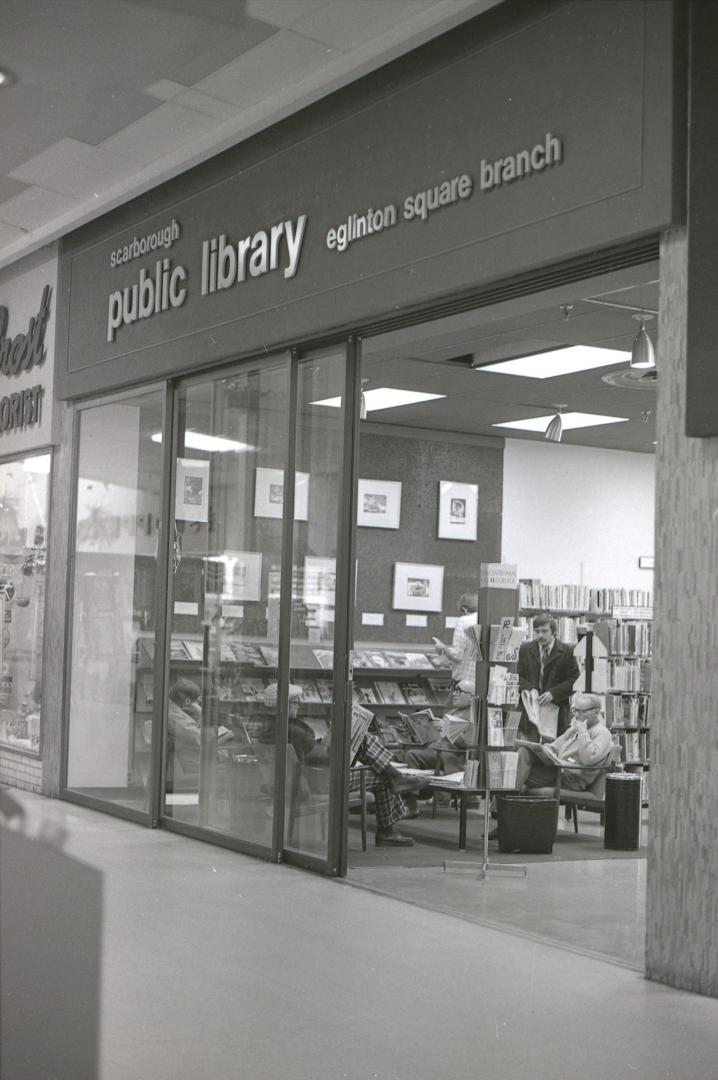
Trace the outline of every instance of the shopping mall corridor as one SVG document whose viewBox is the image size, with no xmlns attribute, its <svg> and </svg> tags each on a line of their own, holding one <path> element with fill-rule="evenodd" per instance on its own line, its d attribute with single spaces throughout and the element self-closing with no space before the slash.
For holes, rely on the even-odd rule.
<svg viewBox="0 0 718 1080">
<path fill-rule="evenodd" d="M 91 878 L 101 885 L 101 926 L 82 905 L 57 915 L 67 953 L 66 1026 L 72 1029 L 73 1002 L 81 999 L 82 959 L 99 984 L 95 1071 L 69 1031 L 43 1075 L 3 1072 L 4 1080 L 90 1080 L 402 1080 L 500 1080 L 628 1080 L 713 1080 L 718 1074 L 718 1001 L 650 984 L 635 970 L 517 934 L 486 926 L 292 868 L 269 864 L 159 830 L 152 831 L 76 806 L 18 792 L 27 814 L 27 830 L 34 836 L 65 830 L 63 852 L 100 872 Z M 41 1015 L 27 1016 L 22 1036 L 8 1027 L 6 1037 L 27 1039 L 27 1060 L 38 1060 L 44 1034 L 57 1030 Z M 498 875 L 476 888 L 503 891 L 511 904 L 511 877 Z M 536 895 L 537 905 L 561 904 L 561 896 L 546 883 Z M 591 877 L 578 903 L 588 923 L 591 918 Z M 27 963 L 40 979 L 44 957 L 27 955 Z M 3 1006 L 12 1013 L 13 987 L 4 983 Z M 3 931 L 23 913 L 3 911 Z M 43 837 L 33 842 L 41 857 L 52 845 Z M 11 869 L 5 843 L 0 855 L 3 875 Z M 43 941 L 42 927 L 34 927 L 33 941 Z"/>
</svg>

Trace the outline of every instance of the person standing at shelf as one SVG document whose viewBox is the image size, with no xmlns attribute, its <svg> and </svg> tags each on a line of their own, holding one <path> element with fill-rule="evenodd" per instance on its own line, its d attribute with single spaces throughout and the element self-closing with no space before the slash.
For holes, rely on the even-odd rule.
<svg viewBox="0 0 718 1080">
<path fill-rule="evenodd" d="M 530 793 L 531 789 L 553 786 L 556 781 L 556 765 L 550 763 L 555 759 L 556 763 L 583 767 L 564 770 L 561 776 L 561 786 L 580 791 L 588 789 L 599 775 L 598 769 L 609 762 L 613 746 L 611 734 L 603 723 L 601 714 L 602 702 L 598 695 L 587 693 L 578 693 L 575 698 L 573 706 L 570 710 L 571 721 L 567 730 L 552 742 L 536 746 L 536 750 L 526 746 L 519 746 L 516 777 L 516 790 Z"/>
<path fill-rule="evenodd" d="M 533 622 L 534 640 L 520 644 L 517 669 L 519 678 L 519 692 L 537 690 L 539 705 L 555 704 L 558 708 L 557 735 L 561 735 L 567 728 L 569 721 L 569 701 L 574 685 L 580 674 L 578 664 L 571 646 L 557 640 L 557 621 L 548 613 L 544 612 L 535 616 Z M 538 742 L 540 738 L 537 728 L 530 720 L 522 702 L 519 732 L 522 737 Z"/>
<path fill-rule="evenodd" d="M 478 593 L 465 593 L 460 596 L 458 601 L 459 615 L 454 628 L 451 647 L 445 644 L 435 637 L 432 638 L 436 651 L 444 655 L 451 663 L 451 693 L 459 692 L 459 684 L 467 679 L 473 684 L 475 680 L 478 654 L 477 643 L 471 627 L 478 623 Z"/>
</svg>

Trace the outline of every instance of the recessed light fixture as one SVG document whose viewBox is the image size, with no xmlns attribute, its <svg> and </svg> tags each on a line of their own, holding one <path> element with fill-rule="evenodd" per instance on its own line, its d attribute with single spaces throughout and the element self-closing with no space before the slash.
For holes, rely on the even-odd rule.
<svg viewBox="0 0 718 1080">
<path fill-rule="evenodd" d="M 561 414 L 561 425 L 563 431 L 581 428 L 627 422 L 629 418 L 591 414 L 579 412 L 566 412 Z M 554 418 L 553 414 L 539 416 L 497 423 L 491 425 L 496 427 L 545 433 L 548 426 Z"/>
<path fill-rule="evenodd" d="M 446 395 L 420 392 L 386 387 L 381 387 L 370 390 L 362 391 L 366 412 L 388 409 L 447 397 Z M 309 404 L 335 407 L 341 407 L 342 401 L 341 396 L 313 401 Z"/>
<path fill-rule="evenodd" d="M 626 364 L 632 356 L 629 352 L 590 346 L 571 346 L 559 349 L 476 367 L 475 371 L 512 375 L 540 379 L 544 379 L 616 364 Z"/>
<path fill-rule="evenodd" d="M 186 431 L 184 438 L 185 447 L 210 452 L 248 452 L 256 449 L 256 446 L 220 437 L 192 431 Z M 158 432 L 151 435 L 152 442 L 162 443 L 162 433 Z"/>
<path fill-rule="evenodd" d="M 4 67 L 0 67 L 0 88 L 6 88 L 15 84 L 17 80 L 15 75 L 8 69 Z"/>
</svg>

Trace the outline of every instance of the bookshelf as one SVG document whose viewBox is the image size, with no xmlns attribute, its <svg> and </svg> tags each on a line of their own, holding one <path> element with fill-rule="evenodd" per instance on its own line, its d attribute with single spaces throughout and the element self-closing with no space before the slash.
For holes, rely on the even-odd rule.
<svg viewBox="0 0 718 1080">
<path fill-rule="evenodd" d="M 356 643 L 354 655 L 353 701 L 372 710 L 386 745 L 401 745 L 411 738 L 401 714 L 429 710 L 442 716 L 450 685 L 450 671 L 443 658 L 431 652 L 396 644 Z M 265 719 L 276 711 L 263 703 L 265 689 L 277 676 L 278 651 L 276 645 L 260 640 L 250 641 L 226 636 L 221 641 L 219 667 L 215 670 L 209 693 L 219 723 L 233 731 L 254 735 Z M 320 736 L 328 728 L 333 704 L 332 666 L 333 650 L 322 645 L 295 641 L 290 644 L 291 680 L 302 689 L 299 716 L 305 719 L 315 718 L 313 725 Z M 149 635 L 137 638 L 135 653 L 135 717 L 139 725 L 152 713 L 154 677 L 154 641 Z M 170 648 L 171 678 L 184 677 L 200 681 L 203 668 L 203 641 L 198 635 L 173 635 Z"/>
</svg>

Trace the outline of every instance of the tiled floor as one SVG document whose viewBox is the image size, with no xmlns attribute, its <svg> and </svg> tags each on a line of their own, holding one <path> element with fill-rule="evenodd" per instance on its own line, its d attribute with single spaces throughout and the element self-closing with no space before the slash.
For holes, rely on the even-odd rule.
<svg viewBox="0 0 718 1080">
<path fill-rule="evenodd" d="M 103 913 L 100 942 L 99 1047 L 97 1072 L 79 1072 L 72 1068 L 73 1031 L 55 1051 L 51 1073 L 9 1075 L 3 1080 L 36 1080 L 48 1074 L 64 1080 L 278 1080 L 500 1080 L 629 1080 L 713 1080 L 718 1059 L 718 1002 L 650 983 L 634 970 L 540 940 L 551 928 L 551 907 L 569 909 L 577 923 L 590 920 L 599 891 L 608 906 L 611 892 L 595 878 L 600 863 L 564 865 L 565 877 L 549 881 L 550 864 L 534 867 L 525 881 L 464 882 L 482 917 L 499 922 L 502 908 L 519 910 L 531 933 L 509 932 L 286 867 L 269 864 L 159 830 L 151 831 L 75 806 L 23 795 L 33 826 L 67 829 L 64 852 L 101 872 Z M 46 1016 L 31 1012 L 23 1036 L 37 1045 L 47 1036 Z M 70 1023 L 74 988 L 67 985 L 56 1009 Z M 44 957 L 29 955 L 25 975 L 39 979 Z M 44 841 L 36 842 L 38 866 L 44 866 Z M 619 907 L 615 920 L 632 925 Z M 92 941 L 89 924 L 81 940 Z M 3 876 L 14 869 L 2 860 Z"/>
</svg>

